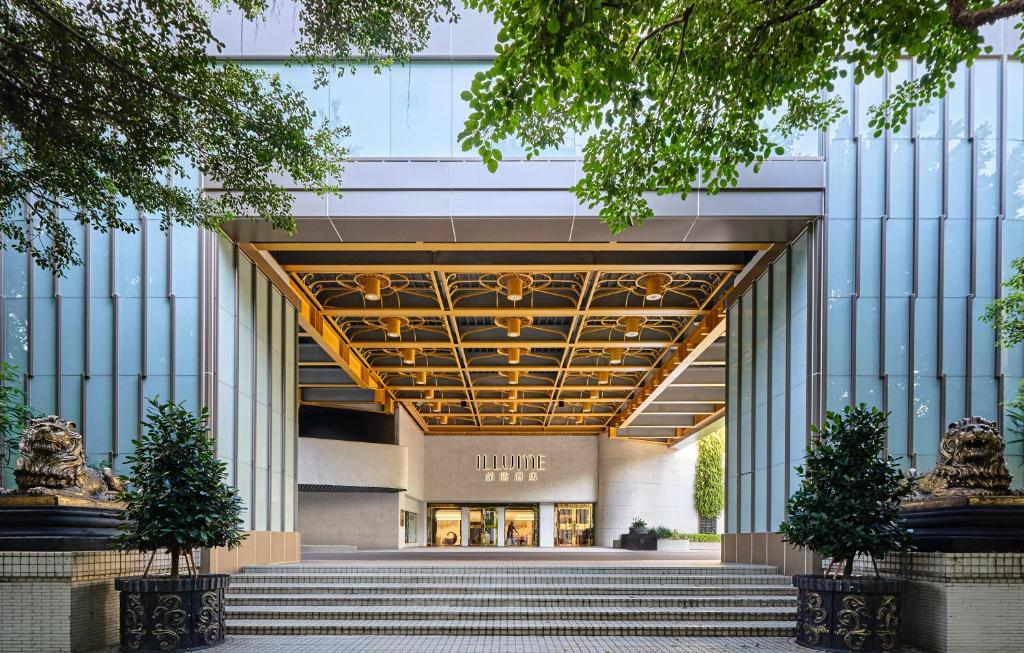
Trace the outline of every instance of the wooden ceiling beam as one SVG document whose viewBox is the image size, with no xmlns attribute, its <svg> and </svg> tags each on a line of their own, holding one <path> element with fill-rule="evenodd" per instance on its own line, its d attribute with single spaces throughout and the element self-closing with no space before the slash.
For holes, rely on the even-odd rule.
<svg viewBox="0 0 1024 653">
<path fill-rule="evenodd" d="M 522 317 L 610 317 L 629 316 L 652 317 L 689 317 L 702 315 L 702 311 L 694 308 L 660 307 L 595 308 L 583 310 L 572 308 L 515 307 L 501 308 L 413 308 L 405 307 L 383 308 L 378 307 L 324 308 L 321 312 L 326 316 L 338 318 L 371 318 L 388 317 L 425 318 L 462 317 L 469 318 Z M 505 345 L 516 345 L 515 339 L 510 339 Z"/>
<path fill-rule="evenodd" d="M 670 264 L 613 263 L 595 264 L 572 263 L 566 264 L 550 264 L 523 263 L 519 264 L 500 264 L 501 272 L 520 272 L 524 273 L 545 272 L 598 272 L 621 273 L 655 272 L 716 273 L 741 271 L 745 265 L 732 263 Z M 445 265 L 423 264 L 286 264 L 281 266 L 286 272 L 300 274 L 349 274 L 374 272 L 379 273 L 431 273 L 437 270 L 453 273 L 493 273 L 496 266 L 488 264 L 453 264 Z"/>
</svg>

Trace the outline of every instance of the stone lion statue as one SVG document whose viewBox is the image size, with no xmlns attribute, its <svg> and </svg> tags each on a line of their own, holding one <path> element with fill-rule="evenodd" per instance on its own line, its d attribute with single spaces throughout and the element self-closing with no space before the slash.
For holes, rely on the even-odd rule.
<svg viewBox="0 0 1024 653">
<path fill-rule="evenodd" d="M 998 430 L 995 422 L 979 417 L 971 417 L 952 422 L 940 441 L 936 467 L 918 481 L 917 490 L 920 495 L 940 497 L 960 497 L 1010 494 L 1009 487 L 1012 479 L 1004 459 L 1004 439 Z"/>
<path fill-rule="evenodd" d="M 19 448 L 20 456 L 16 464 L 14 475 L 20 493 L 113 499 L 116 493 L 123 490 L 123 484 L 110 468 L 104 468 L 100 471 L 86 466 L 83 449 L 83 440 L 74 423 L 54 415 L 31 419 L 21 438 Z"/>
</svg>

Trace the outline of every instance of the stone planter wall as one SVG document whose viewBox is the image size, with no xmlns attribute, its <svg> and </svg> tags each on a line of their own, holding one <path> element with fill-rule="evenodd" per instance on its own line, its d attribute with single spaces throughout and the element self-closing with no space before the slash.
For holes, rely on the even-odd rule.
<svg viewBox="0 0 1024 653">
<path fill-rule="evenodd" d="M 905 645 L 917 647 L 936 653 L 1003 653 L 1024 646 L 1024 573 L 1024 553 L 909 553 L 885 558 L 877 562 L 881 575 L 901 576 L 907 580 L 903 601 L 903 641 Z M 858 560 L 855 566 L 856 573 L 868 575 L 874 572 L 869 560 Z"/>
<path fill-rule="evenodd" d="M 118 595 L 114 588 L 114 577 L 141 574 L 149 558 L 148 554 L 109 551 L 43 552 L 0 551 L 0 603 L 4 608 L 0 653 L 84 653 L 116 645 L 119 637 Z M 149 573 L 163 574 L 168 572 L 170 564 L 168 555 L 157 555 Z"/>
<path fill-rule="evenodd" d="M 664 538 L 659 538 L 657 541 L 657 551 L 690 551 L 690 541 L 683 539 L 683 540 Z"/>
</svg>

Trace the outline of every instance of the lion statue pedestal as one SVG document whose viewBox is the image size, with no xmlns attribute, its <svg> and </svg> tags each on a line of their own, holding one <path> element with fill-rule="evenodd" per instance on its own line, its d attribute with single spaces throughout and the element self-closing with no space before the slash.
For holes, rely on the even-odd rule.
<svg viewBox="0 0 1024 653">
<path fill-rule="evenodd" d="M 1005 462 L 1003 452 L 1005 443 L 994 422 L 978 417 L 970 417 L 950 424 L 940 441 L 936 468 L 919 480 L 917 496 L 904 503 L 901 518 L 908 528 L 912 529 L 917 550 L 923 552 L 978 553 L 1024 552 L 1024 496 L 1008 490 L 1012 479 Z"/>
<path fill-rule="evenodd" d="M 23 434 L 19 446 L 19 456 L 14 473 L 18 489 L 0 495 L 0 551 L 74 551 L 107 549 L 120 524 L 123 506 L 114 499 L 123 487 L 119 478 L 108 468 L 99 471 L 85 466 L 82 437 L 74 423 L 54 415 L 31 420 Z"/>
</svg>

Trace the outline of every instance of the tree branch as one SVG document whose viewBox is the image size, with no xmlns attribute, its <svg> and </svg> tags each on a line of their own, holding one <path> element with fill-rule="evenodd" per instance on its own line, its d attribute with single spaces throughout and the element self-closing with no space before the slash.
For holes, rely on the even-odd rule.
<svg viewBox="0 0 1024 653">
<path fill-rule="evenodd" d="M 635 60 L 638 55 L 641 48 L 646 42 L 660 35 L 660 34 L 673 27 L 681 24 L 685 27 L 688 23 L 694 9 L 694 5 L 690 5 L 681 14 L 652 30 L 642 37 L 636 46 L 631 56 L 631 60 Z"/>
<path fill-rule="evenodd" d="M 991 7 L 972 11 L 965 7 L 963 0 L 947 0 L 947 5 L 953 24 L 959 27 L 974 29 L 982 25 L 988 24 L 1013 15 L 1024 13 L 1024 0 L 1009 0 Z"/>
<path fill-rule="evenodd" d="M 827 0 L 814 0 L 809 4 L 798 9 L 793 10 L 784 14 L 761 23 L 756 29 L 761 30 L 776 25 L 786 23 L 806 13 L 808 13 L 824 5 Z"/>
</svg>

